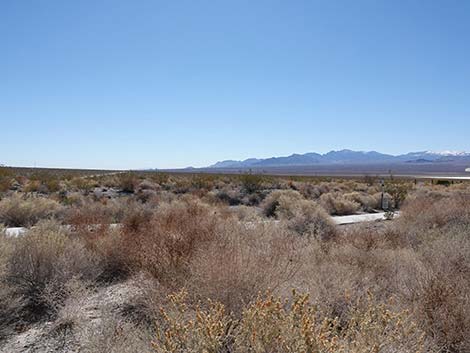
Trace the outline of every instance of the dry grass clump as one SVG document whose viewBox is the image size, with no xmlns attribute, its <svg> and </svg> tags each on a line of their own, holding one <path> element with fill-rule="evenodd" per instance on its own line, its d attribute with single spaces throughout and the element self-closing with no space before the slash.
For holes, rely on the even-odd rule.
<svg viewBox="0 0 470 353">
<path fill-rule="evenodd" d="M 0 201 L 0 222 L 10 227 L 29 227 L 41 220 L 55 218 L 61 213 L 62 209 L 59 203 L 51 199 L 40 197 L 23 197 L 16 193 Z"/>
<path fill-rule="evenodd" d="M 342 194 L 335 192 L 329 192 L 331 193 L 322 194 L 320 198 L 320 204 L 329 214 L 334 215 L 348 215 L 356 213 L 360 208 L 360 204 L 347 198 Z"/>
<path fill-rule="evenodd" d="M 192 312 L 186 303 L 187 292 L 183 291 L 170 296 L 171 309 L 162 311 L 162 324 L 159 328 L 153 344 L 156 352 L 162 353 L 185 352 L 249 352 L 256 353 L 279 352 L 323 352 L 328 353 L 351 352 L 425 352 L 424 334 L 417 328 L 406 311 L 393 312 L 385 304 L 377 304 L 371 299 L 364 304 L 359 304 L 352 307 L 348 321 L 342 324 L 336 318 L 320 317 L 315 305 L 309 302 L 308 295 L 293 293 L 292 298 L 288 300 L 270 295 L 260 296 L 243 310 L 241 319 L 236 319 L 226 311 L 222 304 L 210 300 L 204 307 L 198 305 Z"/>
</svg>

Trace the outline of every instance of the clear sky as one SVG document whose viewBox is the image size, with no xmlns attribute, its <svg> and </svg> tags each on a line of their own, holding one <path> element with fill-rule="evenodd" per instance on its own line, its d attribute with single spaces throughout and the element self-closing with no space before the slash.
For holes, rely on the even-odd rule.
<svg viewBox="0 0 470 353">
<path fill-rule="evenodd" d="M 323 152 L 333 149 L 375 150 L 394 154 L 418 150 L 470 150 L 470 1 L 326 0 L 211 0 L 134 0 L 0 0 L 0 162 L 11 165 L 104 168 L 128 168 L 203 166 L 219 160 L 288 155 L 292 153 Z"/>
</svg>

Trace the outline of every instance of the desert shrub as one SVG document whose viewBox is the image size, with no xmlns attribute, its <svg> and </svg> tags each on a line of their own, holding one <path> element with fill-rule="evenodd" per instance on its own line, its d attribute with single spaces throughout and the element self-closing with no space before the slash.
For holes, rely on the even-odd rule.
<svg viewBox="0 0 470 353">
<path fill-rule="evenodd" d="M 312 201 L 305 200 L 299 192 L 292 190 L 275 190 L 266 197 L 261 206 L 264 214 L 269 217 L 275 217 L 280 220 L 286 222 L 288 228 L 299 234 L 323 238 L 323 239 L 330 238 L 335 234 L 335 227 L 329 216 L 319 205 Z"/>
<path fill-rule="evenodd" d="M 360 205 L 360 208 L 364 211 L 369 212 L 381 208 L 381 193 L 370 195 L 364 192 L 359 192 L 355 191 L 355 192 L 345 194 L 344 196 L 346 199 L 356 203 Z"/>
<path fill-rule="evenodd" d="M 164 184 L 165 184 L 170 181 L 170 175 L 166 173 L 160 172 L 153 172 L 155 173 L 150 173 L 148 176 L 149 178 L 161 186 Z"/>
<path fill-rule="evenodd" d="M 0 192 L 4 192 L 9 191 L 13 184 L 12 179 L 8 178 L 0 178 Z"/>
<path fill-rule="evenodd" d="M 242 187 L 242 188 L 246 193 L 250 194 L 258 191 L 261 189 L 263 181 L 263 177 L 259 175 L 251 174 L 246 174 L 241 176 L 240 175 L 240 180 Z"/>
<path fill-rule="evenodd" d="M 397 183 L 399 182 L 387 182 L 385 185 L 385 192 L 391 195 L 391 196 L 393 200 L 393 205 L 396 209 L 400 208 L 400 207 L 405 200 L 407 196 L 412 189 L 413 188 L 413 184 L 405 182 Z"/>
<path fill-rule="evenodd" d="M 227 314 L 222 304 L 209 301 L 207 310 L 197 306 L 195 309 L 195 319 L 188 318 L 187 312 L 188 308 L 186 303 L 187 295 L 187 291 L 183 290 L 169 296 L 171 307 L 166 311 L 162 311 L 162 316 L 161 325 L 157 330 L 156 337 L 153 342 L 154 351 L 159 353 L 182 352 L 219 352 L 230 344 L 231 337 L 231 321 Z"/>
<path fill-rule="evenodd" d="M 199 300 L 211 299 L 222 303 L 231 312 L 240 313 L 243 305 L 253 300 L 260 291 L 273 290 L 281 290 L 291 279 L 301 265 L 296 254 L 300 241 L 295 236 L 278 225 L 270 224 L 258 224 L 246 226 L 237 222 L 226 222 L 218 229 L 218 237 L 198 248 L 190 263 L 190 275 L 186 283 L 192 296 Z"/>
<path fill-rule="evenodd" d="M 191 200 L 184 200 L 166 204 L 161 204 L 154 214 L 152 220 L 144 227 L 140 227 L 137 232 L 127 228 L 124 235 L 124 239 L 130 257 L 130 261 L 135 269 L 147 271 L 157 278 L 174 282 L 187 272 L 189 261 L 197 247 L 215 237 L 219 217 L 214 209 L 207 205 Z"/>
<path fill-rule="evenodd" d="M 468 227 L 461 230 L 447 231 L 434 240 L 426 244 L 420 249 L 421 259 L 426 270 L 422 276 L 418 276 L 413 284 L 411 293 L 405 296 L 405 301 L 411 301 L 420 326 L 428 335 L 433 337 L 437 346 L 446 352 L 465 352 L 470 350 L 470 299 L 467 294 L 470 290 L 470 241 L 468 237 Z"/>
<path fill-rule="evenodd" d="M 78 240 L 73 239 L 55 223 L 44 223 L 20 238 L 14 239 L 11 252 L 7 260 L 5 278 L 15 297 L 22 298 L 24 302 L 21 317 L 27 322 L 39 320 L 55 313 L 56 304 L 62 301 L 66 293 L 65 288 L 66 283 L 73 278 L 80 278 L 86 280 L 94 279 L 99 273 L 99 269 L 96 265 L 95 259 Z"/>
<path fill-rule="evenodd" d="M 222 351 L 262 353 L 273 352 L 323 352 L 327 353 L 348 352 L 424 352 L 425 345 L 422 333 L 413 322 L 406 311 L 392 312 L 383 304 L 377 304 L 372 300 L 352 308 L 348 322 L 341 326 L 337 319 L 319 315 L 315 305 L 309 303 L 308 296 L 294 293 L 291 299 L 287 300 L 269 295 L 261 296 L 244 309 L 241 320 L 234 320 L 225 310 L 222 304 L 210 301 L 205 308 L 198 306 L 188 315 L 189 308 L 186 303 L 186 292 L 182 291 L 170 297 L 172 308 L 162 312 L 162 326 L 158 329 L 154 344 L 155 352 L 218 352 Z"/>
<path fill-rule="evenodd" d="M 321 192 L 319 189 L 318 185 L 312 183 L 304 182 L 294 182 L 290 185 L 292 189 L 298 191 L 307 199 L 316 199 L 321 196 Z"/>
<path fill-rule="evenodd" d="M 92 232 L 97 228 L 101 228 L 103 231 L 109 227 L 113 219 L 113 215 L 110 209 L 104 204 L 100 202 L 92 202 L 88 201 L 81 205 L 68 208 L 65 215 L 65 223 L 71 225 L 76 230 L 87 233 Z"/>
<path fill-rule="evenodd" d="M 71 186 L 72 187 L 80 191 L 87 193 L 91 191 L 96 184 L 97 183 L 93 180 L 89 178 L 81 177 L 75 177 L 69 182 Z"/>
<path fill-rule="evenodd" d="M 128 193 L 134 193 L 139 182 L 139 178 L 138 177 L 135 173 L 130 172 L 128 173 L 124 173 L 119 175 L 119 186 L 123 192 Z"/>
<path fill-rule="evenodd" d="M 262 220 L 261 216 L 261 212 L 256 208 L 243 205 L 238 205 L 240 206 L 234 206 L 231 210 L 235 215 L 237 219 L 243 222 L 261 222 Z"/>
<path fill-rule="evenodd" d="M 282 196 L 285 205 L 289 204 L 293 204 L 303 199 L 302 195 L 298 192 L 294 190 L 274 190 L 266 197 L 261 205 L 264 215 L 268 217 L 275 217 L 277 214 L 277 209 L 279 205 L 279 200 Z"/>
<path fill-rule="evenodd" d="M 29 180 L 25 185 L 23 190 L 25 191 L 23 192 L 37 192 L 41 191 L 41 182 L 38 180 Z"/>
<path fill-rule="evenodd" d="M 11 332 L 13 323 L 19 318 L 19 312 L 18 308 L 23 304 L 21 298 L 14 296 L 11 288 L 5 280 L 7 269 L 8 261 L 11 256 L 12 248 L 12 239 L 7 238 L 4 234 L 2 229 L 0 229 L 0 316 L 3 320 L 0 320 L 0 341 Z"/>
<path fill-rule="evenodd" d="M 243 196 L 242 195 L 239 189 L 232 189 L 224 188 L 224 189 L 217 191 L 216 196 L 219 200 L 231 206 L 239 205 L 241 202 Z"/>
<path fill-rule="evenodd" d="M 337 193 L 327 193 L 321 195 L 320 199 L 320 203 L 323 208 L 330 214 L 335 215 L 347 215 L 356 213 L 360 207 L 359 203 L 350 200 L 346 198 L 343 194 Z"/>
<path fill-rule="evenodd" d="M 401 215 L 397 222 L 397 227 L 402 232 L 417 236 L 420 234 L 424 234 L 426 230 L 438 228 L 448 228 L 466 226 L 470 225 L 470 195 L 466 194 L 460 194 L 456 193 L 448 196 L 438 195 L 436 199 L 430 198 L 429 195 L 418 194 L 411 197 L 405 202 L 402 208 Z"/>
<path fill-rule="evenodd" d="M 280 220 L 285 221 L 288 228 L 299 234 L 324 239 L 331 239 L 336 234 L 336 228 L 329 215 L 319 205 L 312 201 L 304 200 L 293 201 L 290 197 L 281 196 L 278 201 L 279 205 L 276 212 Z"/>
<path fill-rule="evenodd" d="M 29 178 L 30 180 L 26 187 L 26 191 L 39 191 L 44 193 L 55 192 L 59 191 L 61 186 L 60 185 L 60 181 L 59 176 L 51 172 L 44 171 L 42 172 L 36 172 L 32 174 Z"/>
<path fill-rule="evenodd" d="M 13 183 L 14 179 L 14 174 L 9 168 L 1 167 L 0 168 L 0 192 L 5 192 L 9 190 Z"/>
<path fill-rule="evenodd" d="M 50 199 L 38 197 L 22 197 L 16 193 L 0 201 L 0 221 L 6 225 L 12 227 L 20 227 L 22 226 L 27 227 L 36 224 L 39 220 L 46 219 L 50 219 L 59 216 L 62 211 L 62 208 L 59 203 Z"/>
</svg>

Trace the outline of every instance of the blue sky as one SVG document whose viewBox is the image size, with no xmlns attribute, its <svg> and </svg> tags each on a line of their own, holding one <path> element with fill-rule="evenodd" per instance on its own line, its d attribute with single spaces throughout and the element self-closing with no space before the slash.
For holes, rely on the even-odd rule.
<svg viewBox="0 0 470 353">
<path fill-rule="evenodd" d="M 470 1 L 419 1 L 359 0 L 355 1 L 197 0 L 82 0 L 78 1 L 48 0 L 2 0 L 0 4 L 0 162 L 11 165 L 104 168 L 128 168 L 203 166 L 219 160 L 274 156 L 337 149 L 375 150 L 395 154 L 417 150 L 470 150 Z"/>
</svg>

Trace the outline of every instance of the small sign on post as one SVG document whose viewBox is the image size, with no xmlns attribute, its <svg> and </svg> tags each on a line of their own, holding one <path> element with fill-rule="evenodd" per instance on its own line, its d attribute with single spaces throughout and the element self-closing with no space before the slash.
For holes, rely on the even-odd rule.
<svg viewBox="0 0 470 353">
<path fill-rule="evenodd" d="M 383 197 L 382 195 L 382 209 L 386 211 L 390 210 L 389 209 L 389 201 L 387 197 Z"/>
<path fill-rule="evenodd" d="M 388 201 L 385 197 L 385 185 L 384 180 L 382 180 L 380 181 L 381 185 L 381 206 L 382 210 L 387 210 L 388 208 Z"/>
</svg>

